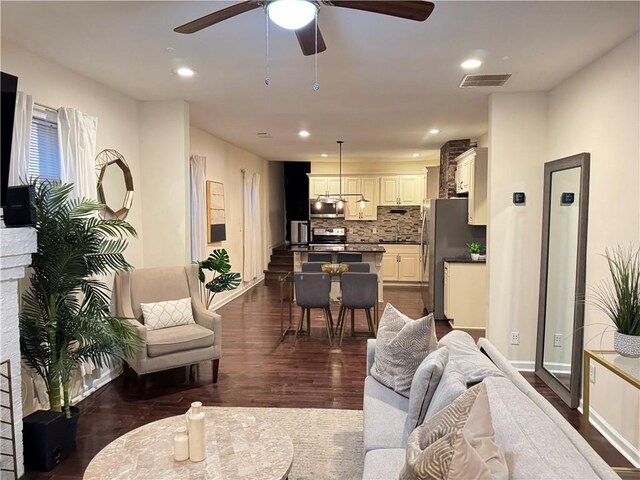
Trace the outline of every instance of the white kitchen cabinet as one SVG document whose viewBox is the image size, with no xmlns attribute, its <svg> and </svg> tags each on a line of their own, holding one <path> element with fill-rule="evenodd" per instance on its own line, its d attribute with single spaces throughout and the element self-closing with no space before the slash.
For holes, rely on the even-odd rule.
<svg viewBox="0 0 640 480">
<path fill-rule="evenodd" d="M 364 209 L 361 209 L 361 220 L 377 220 L 377 214 L 379 199 L 379 183 L 377 177 L 363 177 L 361 180 L 361 192 L 369 202 L 365 203 Z"/>
<path fill-rule="evenodd" d="M 486 262 L 444 262 L 444 313 L 454 329 L 486 329 L 487 297 L 487 277 Z"/>
<path fill-rule="evenodd" d="M 420 245 L 382 244 L 386 251 L 383 257 L 383 280 L 394 282 L 420 282 Z"/>
<path fill-rule="evenodd" d="M 384 205 L 391 206 L 396 205 L 409 206 L 414 205 L 421 206 L 424 198 L 424 179 L 423 175 L 400 175 L 398 176 L 385 176 L 380 178 L 380 205 Z"/>
<path fill-rule="evenodd" d="M 468 193 L 468 223 L 471 225 L 487 225 L 488 212 L 487 201 L 487 185 L 488 157 L 486 148 L 472 148 L 459 156 L 456 160 L 457 164 L 456 173 L 456 189 L 457 193 Z"/>
<path fill-rule="evenodd" d="M 378 192 L 378 177 L 345 177 L 343 180 L 343 193 L 350 194 L 345 197 L 346 203 L 345 220 L 377 220 Z M 360 207 L 360 196 L 351 196 L 355 194 L 360 194 L 364 196 L 366 200 L 364 208 Z"/>
<path fill-rule="evenodd" d="M 328 177 L 310 177 L 309 180 L 309 198 L 313 199 L 322 196 L 326 195 L 327 189 L 327 183 Z"/>
</svg>

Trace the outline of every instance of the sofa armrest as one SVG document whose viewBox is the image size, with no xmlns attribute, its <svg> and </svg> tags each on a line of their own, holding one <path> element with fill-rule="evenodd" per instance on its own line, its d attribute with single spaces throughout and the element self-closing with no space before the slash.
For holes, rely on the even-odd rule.
<svg viewBox="0 0 640 480">
<path fill-rule="evenodd" d="M 196 323 L 214 332 L 214 345 L 220 345 L 221 343 L 222 332 L 221 321 L 221 316 L 213 312 L 208 310 L 198 303 L 192 303 L 193 308 L 194 318 Z"/>
<path fill-rule="evenodd" d="M 146 349 L 147 338 L 146 334 L 147 330 L 143 324 L 134 318 L 127 318 L 126 320 L 130 325 L 134 327 L 137 332 L 143 343 L 143 345 Z"/>
<path fill-rule="evenodd" d="M 375 353 L 376 339 L 367 339 L 367 355 L 366 376 L 370 375 L 370 371 L 374 363 L 375 359 Z"/>
</svg>

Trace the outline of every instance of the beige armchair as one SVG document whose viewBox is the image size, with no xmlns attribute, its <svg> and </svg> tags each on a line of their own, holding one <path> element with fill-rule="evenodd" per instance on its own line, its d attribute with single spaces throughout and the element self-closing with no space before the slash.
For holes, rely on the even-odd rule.
<svg viewBox="0 0 640 480">
<path fill-rule="evenodd" d="M 146 374 L 183 366 L 187 366 L 211 360 L 213 369 L 213 382 L 216 383 L 221 352 L 222 329 L 220 316 L 206 309 L 201 299 L 197 274 L 197 265 L 175 267 L 143 268 L 117 274 L 115 284 L 116 306 L 117 315 L 130 318 L 143 340 L 143 344 L 135 358 L 129 360 L 129 366 L 138 374 L 139 388 L 144 391 Z M 174 300 L 191 297 L 194 320 L 194 324 L 151 330 L 146 330 L 140 304 L 162 301 Z"/>
</svg>

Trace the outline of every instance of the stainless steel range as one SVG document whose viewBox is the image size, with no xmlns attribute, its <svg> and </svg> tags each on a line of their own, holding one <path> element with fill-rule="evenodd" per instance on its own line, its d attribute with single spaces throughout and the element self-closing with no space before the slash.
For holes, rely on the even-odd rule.
<svg viewBox="0 0 640 480">
<path fill-rule="evenodd" d="M 346 228 L 321 228 L 317 227 L 312 229 L 312 238 L 310 246 L 311 249 L 321 249 L 337 251 L 344 250 L 346 242 Z"/>
</svg>

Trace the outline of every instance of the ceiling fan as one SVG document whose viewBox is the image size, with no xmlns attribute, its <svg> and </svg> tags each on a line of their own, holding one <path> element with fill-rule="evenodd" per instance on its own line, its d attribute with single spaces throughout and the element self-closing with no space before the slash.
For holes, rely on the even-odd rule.
<svg viewBox="0 0 640 480">
<path fill-rule="evenodd" d="M 326 50 L 326 45 L 314 19 L 321 5 L 335 7 L 347 8 L 381 14 L 417 21 L 424 21 L 429 17 L 434 8 L 434 4 L 428 1 L 416 0 L 411 1 L 399 0 L 344 0 L 247 0 L 191 21 L 174 29 L 178 33 L 191 34 L 243 13 L 259 8 L 265 8 L 270 20 L 284 28 L 295 30 L 300 45 L 304 55 L 312 55 Z M 316 46 L 316 32 L 317 34 L 317 49 Z"/>
</svg>

